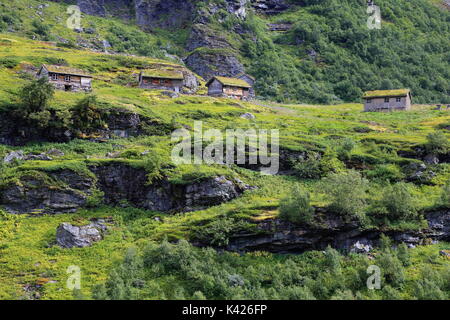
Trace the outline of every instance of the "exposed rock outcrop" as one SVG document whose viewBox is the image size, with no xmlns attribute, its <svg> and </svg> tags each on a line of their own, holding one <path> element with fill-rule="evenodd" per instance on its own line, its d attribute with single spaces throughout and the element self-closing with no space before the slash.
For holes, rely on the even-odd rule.
<svg viewBox="0 0 450 320">
<path fill-rule="evenodd" d="M 288 1 L 284 0 L 256 0 L 252 1 L 252 3 L 253 8 L 258 12 L 263 13 L 268 15 L 272 15 L 280 13 L 290 8 Z"/>
<path fill-rule="evenodd" d="M 149 29 L 157 27 L 170 28 L 179 28 L 184 27 L 191 21 L 194 7 L 195 4 L 191 1 L 179 0 L 135 0 L 135 5 L 134 9 L 136 14 L 136 20 L 137 24 L 145 28 Z"/>
<path fill-rule="evenodd" d="M 146 172 L 142 170 L 120 164 L 112 164 L 107 166 L 93 167 L 90 169 L 96 174 L 99 179 L 98 184 L 99 188 L 105 193 L 105 202 L 113 205 L 118 204 L 121 200 L 125 200 L 134 206 L 154 211 L 189 211 L 219 204 L 233 199 L 237 197 L 250 187 L 237 180 L 232 181 L 223 177 L 215 177 L 184 185 L 172 184 L 166 180 L 158 181 L 148 184 Z"/>
<path fill-rule="evenodd" d="M 33 175 L 29 174 L 21 177 L 20 181 L 8 185 L 0 194 L 0 203 L 9 213 L 53 213 L 74 212 L 79 208 L 85 206 L 94 184 L 91 178 L 85 177 L 70 170 L 63 170 L 47 175 L 43 173 Z"/>
<path fill-rule="evenodd" d="M 232 200 L 251 188 L 238 179 L 229 179 L 222 176 L 209 178 L 185 184 L 174 184 L 165 179 L 149 184 L 146 171 L 142 169 L 129 166 L 125 164 L 113 162 L 113 163 L 89 167 L 96 177 L 88 176 L 66 169 L 48 173 L 38 172 L 22 176 L 19 181 L 13 182 L 6 186 L 0 194 L 0 203 L 9 213 L 54 213 L 73 212 L 86 206 L 89 198 L 97 188 L 104 192 L 104 202 L 111 205 L 119 205 L 123 200 L 136 207 L 154 211 L 171 212 L 196 210 L 220 204 Z"/>
<path fill-rule="evenodd" d="M 84 226 L 77 226 L 67 223 L 61 223 L 57 229 L 56 237 L 56 241 L 59 246 L 63 248 L 71 248 L 75 247 L 82 248 L 91 246 L 95 243 L 103 239 L 103 233 L 107 230 L 107 226 L 105 225 L 103 220 L 99 220 Z"/>
<path fill-rule="evenodd" d="M 277 219 L 271 219 L 260 223 L 255 233 L 237 234 L 231 238 L 227 249 L 233 251 L 266 251 L 280 253 L 299 253 L 310 250 L 323 250 L 329 245 L 335 248 L 349 251 L 362 253 L 369 252 L 373 247 L 377 246 L 382 232 L 376 229 L 364 230 L 355 222 L 348 223 L 331 214 L 325 214 L 319 226 L 297 225 Z M 450 211 L 443 210 L 426 214 L 429 225 L 427 229 L 416 231 L 386 231 L 385 234 L 398 243 L 403 242 L 411 246 L 429 243 L 434 240 L 439 241 L 450 241 Z"/>
<path fill-rule="evenodd" d="M 142 116 L 134 112 L 124 109 L 112 109 L 110 110 L 104 110 L 101 116 L 106 124 L 107 127 L 103 126 L 96 128 L 89 128 L 89 134 L 67 127 L 56 128 L 51 126 L 40 128 L 29 124 L 15 117 L 9 113 L 3 112 L 0 113 L 0 144 L 4 144 L 14 146 L 21 146 L 31 142 L 51 142 L 66 143 L 77 137 L 85 135 L 93 135 L 102 140 L 117 137 L 128 138 L 126 137 L 137 136 L 143 134 L 159 134 L 164 135 L 173 131 L 173 128 Z M 146 129 L 153 128 L 150 132 L 146 132 L 144 126 Z M 195 83 L 191 83 L 195 89 Z"/>
<path fill-rule="evenodd" d="M 237 58 L 231 51 L 221 50 L 213 51 L 215 50 L 200 50 L 194 52 L 185 59 L 186 65 L 206 80 L 210 79 L 214 76 L 220 76 L 233 77 L 244 72 L 244 67 Z"/>
</svg>

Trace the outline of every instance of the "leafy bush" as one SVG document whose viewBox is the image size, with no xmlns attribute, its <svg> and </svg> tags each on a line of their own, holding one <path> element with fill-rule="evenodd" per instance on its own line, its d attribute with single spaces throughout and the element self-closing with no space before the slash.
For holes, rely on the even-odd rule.
<svg viewBox="0 0 450 320">
<path fill-rule="evenodd" d="M 297 177 L 301 179 L 319 179 L 328 174 L 332 172 L 340 172 L 343 168 L 343 164 L 336 157 L 334 153 L 326 154 L 322 156 L 318 154 L 314 153 L 309 153 L 306 160 L 297 162 L 293 165 L 293 169 Z"/>
<path fill-rule="evenodd" d="M 427 137 L 427 142 L 425 146 L 427 151 L 430 153 L 435 154 L 445 154 L 449 152 L 450 148 L 450 144 L 449 140 L 445 134 L 441 131 L 435 131 L 437 132 L 430 133 Z"/>
<path fill-rule="evenodd" d="M 341 141 L 340 141 L 339 145 L 337 149 L 338 158 L 341 160 L 346 160 L 350 159 L 350 154 L 355 147 L 356 146 L 356 142 L 351 138 L 350 137 L 346 137 L 346 138 Z"/>
<path fill-rule="evenodd" d="M 66 59 L 62 58 L 52 57 L 46 57 L 45 56 L 44 61 L 48 64 L 63 66 L 69 66 L 69 64 Z"/>
<path fill-rule="evenodd" d="M 28 115 L 32 113 L 44 112 L 54 95 L 54 89 L 53 85 L 49 83 L 47 78 L 41 78 L 31 82 L 23 87 L 20 91 L 19 96 L 21 103 L 21 111 Z"/>
<path fill-rule="evenodd" d="M 322 177 L 322 173 L 321 164 L 319 159 L 309 158 L 308 159 L 304 161 L 300 161 L 294 164 L 293 168 L 297 177 L 301 179 L 318 179 Z"/>
<path fill-rule="evenodd" d="M 71 113 L 71 117 L 74 128 L 83 132 L 90 132 L 96 130 L 105 126 L 105 122 L 103 119 L 101 111 L 98 108 L 98 103 L 96 95 L 88 95 L 77 103 L 70 111 Z"/>
<path fill-rule="evenodd" d="M 450 208 L 450 179 L 443 188 L 442 192 L 438 205 L 443 207 L 446 208 Z"/>
<path fill-rule="evenodd" d="M 331 199 L 330 210 L 341 215 L 348 220 L 355 218 L 362 220 L 364 219 L 364 212 L 367 206 L 367 197 L 366 192 L 368 188 L 368 181 L 361 176 L 357 171 L 352 170 L 346 173 L 338 173 L 332 174 L 322 180 L 322 188 Z"/>
<path fill-rule="evenodd" d="M 112 270 L 106 283 L 95 286 L 93 290 L 93 298 L 97 300 L 134 300 L 139 299 L 139 290 L 144 284 L 143 279 L 143 261 L 135 248 L 128 249 L 123 261 L 120 265 Z"/>
<path fill-rule="evenodd" d="M 398 166 L 394 164 L 382 164 L 380 165 L 376 165 L 372 170 L 368 170 L 366 173 L 367 178 L 371 179 L 372 180 L 377 180 L 381 182 L 396 182 L 401 181 L 404 177 L 404 175 Z"/>
<path fill-rule="evenodd" d="M 163 178 L 163 173 L 162 171 L 164 162 L 161 156 L 156 152 L 150 152 L 144 159 L 144 167 L 147 173 L 147 177 L 148 181 L 149 184 L 153 183 L 155 180 L 159 180 Z"/>
<path fill-rule="evenodd" d="M 2 67 L 11 69 L 15 67 L 19 64 L 20 61 L 17 58 L 13 57 L 5 57 L 0 59 L 0 66 Z"/>
<path fill-rule="evenodd" d="M 411 187 L 405 183 L 402 182 L 386 187 L 381 200 L 372 205 L 371 212 L 377 216 L 386 217 L 391 220 L 399 220 L 408 221 L 412 219 L 418 219 L 418 209 L 412 194 Z"/>
<path fill-rule="evenodd" d="M 398 258 L 394 252 L 389 251 L 385 251 L 377 257 L 376 261 L 376 265 L 378 265 L 382 271 L 383 276 L 386 283 L 392 286 L 397 288 L 401 286 L 405 280 L 405 276 L 404 269 L 402 263 Z"/>
<path fill-rule="evenodd" d="M 245 229 L 245 223 L 241 221 L 238 221 L 232 218 L 221 218 L 215 220 L 203 227 L 199 230 L 196 236 L 197 239 L 205 243 L 215 246 L 223 247 L 229 245 L 229 240 L 231 235 L 238 232 L 243 229 Z"/>
<path fill-rule="evenodd" d="M 33 30 L 33 32 L 40 36 L 41 36 L 42 39 L 47 40 L 49 39 L 50 31 L 50 26 L 45 24 L 39 20 L 33 20 L 32 24 Z"/>
<path fill-rule="evenodd" d="M 308 192 L 303 190 L 298 185 L 294 187 L 289 196 L 281 200 L 279 209 L 280 213 L 280 218 L 295 223 L 312 223 L 314 218 L 314 209 L 310 203 L 310 196 Z"/>
<path fill-rule="evenodd" d="M 417 274 L 415 265 L 406 272 L 402 262 L 398 257 L 395 249 L 383 251 L 376 255 L 376 261 L 370 260 L 364 255 L 342 255 L 334 249 L 328 247 L 324 252 L 308 252 L 301 255 L 281 256 L 258 252 L 247 254 L 239 254 L 222 251 L 218 252 L 210 248 L 195 248 L 187 241 L 181 240 L 177 243 L 170 243 L 166 240 L 159 244 L 153 243 L 148 244 L 141 255 L 132 255 L 115 267 L 105 283 L 94 291 L 94 299 L 130 299 L 134 298 L 149 299 L 217 299 L 225 300 L 232 299 L 263 299 L 267 300 L 280 299 L 368 299 L 398 298 L 404 295 L 413 299 L 417 297 L 429 297 L 447 300 L 446 291 L 450 283 L 446 270 L 433 272 L 429 267 Z M 381 268 L 383 277 L 382 290 L 369 290 L 366 285 L 367 277 L 367 266 L 374 264 Z M 425 255 L 418 258 L 426 265 L 432 265 Z M 176 285 L 167 285 L 168 279 Z"/>
</svg>

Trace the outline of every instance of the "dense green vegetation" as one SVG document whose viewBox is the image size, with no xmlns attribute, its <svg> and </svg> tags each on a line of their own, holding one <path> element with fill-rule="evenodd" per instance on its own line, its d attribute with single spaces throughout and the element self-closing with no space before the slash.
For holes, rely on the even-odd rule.
<svg viewBox="0 0 450 320">
<path fill-rule="evenodd" d="M 271 18 L 271 22 L 293 23 L 293 28 L 285 33 L 267 34 L 264 19 L 251 15 L 244 24 L 252 32 L 243 36 L 242 53 L 247 60 L 250 72 L 259 79 L 257 86 L 259 95 L 282 101 L 291 101 L 296 100 L 308 102 L 328 103 L 338 101 L 359 101 L 363 91 L 379 89 L 411 88 L 416 103 L 450 103 L 449 90 L 450 67 L 449 62 L 450 12 L 437 7 L 433 2 L 417 0 L 380 0 L 375 3 L 380 6 L 383 21 L 381 29 L 370 30 L 367 25 L 366 1 L 352 0 L 341 1 L 335 0 L 318 1 L 299 0 L 291 2 L 299 4 L 299 8 Z M 258 41 L 252 41 L 255 33 Z"/>
<path fill-rule="evenodd" d="M 306 105 L 243 102 L 227 99 L 185 95 L 172 99 L 160 92 L 137 89 L 132 74 L 145 67 L 174 67 L 175 63 L 157 59 L 158 53 L 149 48 L 139 48 L 139 44 L 158 44 L 160 34 L 145 34 L 120 22 L 91 17 L 85 18 L 119 50 L 150 55 L 154 57 L 132 57 L 80 50 L 70 44 L 41 42 L 59 34 L 74 41 L 77 36 L 56 20 L 32 23 L 18 13 L 10 15 L 4 5 L 0 19 L 24 34 L 0 33 L 0 110 L 3 120 L 13 116 L 33 127 L 77 129 L 76 139 L 66 143 L 34 142 L 18 147 L 0 145 L 0 159 L 12 151 L 22 150 L 24 154 L 40 154 L 56 148 L 64 153 L 50 161 L 17 160 L 7 164 L 0 160 L 0 197 L 5 188 L 27 176 L 38 177 L 55 189 L 62 183 L 51 178 L 51 172 L 66 169 L 96 179 L 89 166 L 95 164 L 121 163 L 146 171 L 149 184 L 163 178 L 174 184 L 184 184 L 214 176 L 236 177 L 256 188 L 227 203 L 193 212 L 165 213 L 141 210 L 123 201 L 116 207 L 106 206 L 98 189 L 91 195 L 86 208 L 71 214 L 41 215 L 38 211 L 15 216 L 0 209 L 0 299 L 131 299 L 450 299 L 449 260 L 438 252 L 450 248 L 445 242 L 409 249 L 403 244 L 394 247 L 386 237 L 370 255 L 342 253 L 332 249 L 285 255 L 256 252 L 243 254 L 195 248 L 187 242 L 201 242 L 212 247 L 225 247 L 235 233 L 258 233 L 257 224 L 280 218 L 301 225 L 314 226 L 321 212 L 332 213 L 350 222 L 358 221 L 363 229 L 375 229 L 384 232 L 426 229 L 425 212 L 450 208 L 449 111 L 416 104 L 410 112 L 363 113 L 362 104 Z M 448 79 L 448 64 L 442 63 L 448 52 L 448 23 L 437 23 L 440 16 L 447 20 L 449 15 L 423 1 L 415 12 L 402 0 L 384 28 L 369 35 L 378 43 L 382 34 L 396 41 L 385 45 L 387 57 L 385 62 L 357 58 L 371 46 L 359 50 L 352 32 L 365 32 L 355 19 L 365 20 L 362 3 L 351 7 L 348 1 L 325 12 L 325 4 L 337 6 L 337 2 L 300 2 L 305 6 L 269 19 L 251 15 L 245 23 L 258 36 L 254 60 L 245 58 L 250 70 L 263 79 L 258 86 L 262 95 L 282 101 L 331 101 L 348 100 L 372 86 L 410 86 L 423 102 L 442 101 L 447 91 L 433 87 L 421 88 L 417 79 L 424 76 Z M 291 169 L 286 175 L 261 176 L 259 172 L 236 166 L 174 165 L 170 157 L 173 144 L 169 136 L 173 129 L 185 127 L 192 132 L 194 120 L 202 120 L 204 129 L 280 129 L 280 150 L 303 155 L 284 164 Z M 51 90 L 45 82 L 33 81 L 33 72 L 43 63 L 57 63 L 88 70 L 94 77 L 92 95 Z M 88 248 L 61 249 L 55 242 L 56 227 L 64 222 L 85 226 L 92 218 L 111 218 L 112 223 L 104 239 Z M 104 116 L 125 111 L 136 112 L 148 121 L 139 137 L 98 139 L 98 127 L 107 129 Z M 297 27 L 285 34 L 269 35 L 261 29 L 266 20 L 293 20 Z M 72 265 L 81 266 L 83 288 L 75 293 L 66 288 L 67 268 Z M 366 284 L 370 264 L 382 268 L 382 290 L 368 290 Z M 115 39 L 114 25 L 127 30 L 130 42 Z M 311 47 L 318 52 L 318 61 L 309 61 L 302 50 Z M 287 41 L 297 35 L 306 39 L 300 50 Z M 48 8 L 55 17 L 64 13 L 63 6 L 53 3 Z M 424 165 L 424 156 L 430 154 L 447 160 Z M 248 58 L 253 50 L 243 35 L 243 53 Z M 422 13 L 431 17 L 429 24 L 411 19 Z M 350 26 L 341 26 L 345 19 L 333 17 L 331 11 L 348 18 Z M 249 120 L 239 117 L 245 113 L 253 113 L 257 119 Z M 369 77 L 355 75 L 347 70 L 368 72 Z M 27 13 L 25 1 L 14 1 Z M 432 53 L 423 50 L 432 44 L 437 47 Z M 342 38 L 353 39 L 354 43 L 342 44 Z M 393 6 L 393 2 L 380 0 L 380 4 Z M 36 36 L 37 42 L 21 36 Z M 239 22 L 227 21 L 228 28 Z M 50 30 L 40 24 L 51 24 Z M 395 44 L 403 50 L 393 50 Z"/>
<path fill-rule="evenodd" d="M 379 89 L 411 88 L 415 103 L 450 103 L 450 66 L 449 61 L 450 13 L 435 1 L 409 0 L 379 0 L 376 4 L 381 8 L 382 28 L 370 30 L 367 26 L 368 17 L 366 0 L 327 0 L 323 1 L 309 0 L 292 0 L 293 7 L 288 11 L 272 16 L 260 16 L 249 11 L 247 19 L 241 20 L 225 10 L 217 10 L 207 27 L 211 32 L 224 35 L 234 49 L 215 49 L 235 52 L 244 63 L 248 72 L 258 79 L 256 87 L 259 97 L 284 102 L 322 103 L 359 102 L 363 91 Z M 190 53 L 185 50 L 191 25 L 173 32 L 158 28 L 149 33 L 145 33 L 129 23 L 124 23 L 117 19 L 105 19 L 83 15 L 83 28 L 91 31 L 81 36 L 96 49 L 104 49 L 101 40 L 108 40 L 112 50 L 158 58 L 167 58 L 168 54 L 183 57 Z M 64 26 L 68 16 L 63 5 L 53 3 L 40 14 L 41 19 L 29 20 L 28 16 L 35 14 L 39 1 L 32 1 L 33 9 L 27 5 L 30 1 L 16 0 L 0 4 L 0 31 L 14 31 L 32 38 L 55 41 L 62 47 L 75 47 L 80 35 Z M 267 23 L 292 24 L 292 28 L 285 32 L 267 32 Z M 207 4 L 202 1 L 197 5 L 203 8 Z"/>
<path fill-rule="evenodd" d="M 393 300 L 414 298 L 427 300 L 432 299 L 446 300 L 450 291 L 450 270 L 444 259 L 436 255 L 427 256 L 425 249 L 408 250 L 405 245 L 392 250 L 389 244 L 377 253 L 374 260 L 369 260 L 366 256 L 356 255 L 343 256 L 335 250 L 330 248 L 323 252 L 311 252 L 298 256 L 280 257 L 260 252 L 241 256 L 230 253 L 219 253 L 211 249 L 194 249 L 186 240 L 174 245 L 164 241 L 160 244 L 151 243 L 144 248 L 142 254 L 134 248 L 129 249 L 123 261 L 114 268 L 106 282 L 95 287 L 94 298 L 102 300 L 107 299 L 121 300 L 134 299 L 192 299 L 196 300 L 213 299 L 258 299 L 310 300 L 321 299 L 346 300 L 383 299 Z M 379 266 L 383 270 L 380 280 L 380 290 L 370 290 L 367 286 L 367 279 L 373 274 L 368 267 L 374 265 Z"/>
</svg>

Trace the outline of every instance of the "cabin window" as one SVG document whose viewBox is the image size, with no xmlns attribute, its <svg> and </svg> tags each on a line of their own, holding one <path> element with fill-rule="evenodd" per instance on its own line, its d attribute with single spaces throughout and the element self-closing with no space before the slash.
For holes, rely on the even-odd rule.
<svg viewBox="0 0 450 320">
<path fill-rule="evenodd" d="M 385 103 L 389 103 L 390 102 L 390 98 L 385 98 Z"/>
<path fill-rule="evenodd" d="M 69 75 L 65 75 L 65 82 L 70 82 L 71 80 L 71 76 Z"/>
<path fill-rule="evenodd" d="M 372 99 L 366 99 L 366 103 L 371 103 L 372 101 Z"/>
<path fill-rule="evenodd" d="M 51 74 L 51 78 L 53 81 L 57 81 L 58 79 L 58 75 L 56 74 Z"/>
<path fill-rule="evenodd" d="M 160 83 L 161 82 L 157 79 L 153 79 L 152 82 L 153 85 L 159 85 Z"/>
<path fill-rule="evenodd" d="M 401 98 L 399 97 L 397 97 L 396 100 L 396 102 L 401 102 Z"/>
</svg>

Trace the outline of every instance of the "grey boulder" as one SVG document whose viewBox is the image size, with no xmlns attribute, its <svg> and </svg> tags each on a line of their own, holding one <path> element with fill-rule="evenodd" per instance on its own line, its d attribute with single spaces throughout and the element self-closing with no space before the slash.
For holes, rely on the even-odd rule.
<svg viewBox="0 0 450 320">
<path fill-rule="evenodd" d="M 97 222 L 84 226 L 75 226 L 71 224 L 67 223 L 63 223 L 57 228 L 56 239 L 58 245 L 63 248 L 72 248 L 76 247 L 81 248 L 92 246 L 92 244 L 103 239 L 103 233 L 107 228 L 102 224 Z"/>
</svg>

